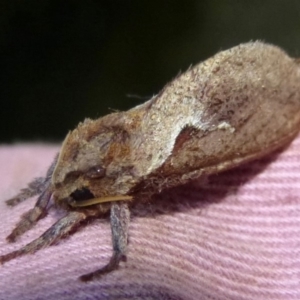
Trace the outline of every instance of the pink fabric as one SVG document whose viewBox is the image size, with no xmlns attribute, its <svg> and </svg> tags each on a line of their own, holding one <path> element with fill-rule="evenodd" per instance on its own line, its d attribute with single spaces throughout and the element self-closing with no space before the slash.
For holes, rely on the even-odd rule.
<svg viewBox="0 0 300 300">
<path fill-rule="evenodd" d="M 106 276 L 102 280 L 85 283 L 80 282 L 76 277 L 99 268 L 107 262 L 111 254 L 111 239 L 109 223 L 104 220 L 95 221 L 54 246 L 39 251 L 33 255 L 28 255 L 11 261 L 0 267 L 0 299 L 184 299 L 300 299 L 300 136 L 287 149 L 264 159 L 251 163 L 229 172 L 214 176 L 205 182 L 196 181 L 188 185 L 165 193 L 156 201 L 145 205 L 147 213 L 133 217 L 130 226 L 130 240 L 127 263 L 122 263 L 119 270 Z M 19 219 L 20 215 L 32 207 L 36 199 L 30 199 L 14 208 L 8 208 L 3 201 L 12 196 L 35 176 L 42 176 L 59 148 L 51 145 L 16 145 L 0 147 L 0 187 L 1 191 L 0 208 L 0 255 L 18 248 L 36 237 L 49 227 L 62 214 L 54 210 L 33 229 L 20 238 L 15 244 L 7 244 L 5 239 Z M 161 206 L 165 213 L 153 213 Z"/>
</svg>

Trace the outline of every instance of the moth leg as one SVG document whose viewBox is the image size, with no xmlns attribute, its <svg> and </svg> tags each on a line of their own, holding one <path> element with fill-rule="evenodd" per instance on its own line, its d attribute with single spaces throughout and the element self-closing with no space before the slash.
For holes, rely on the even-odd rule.
<svg viewBox="0 0 300 300">
<path fill-rule="evenodd" d="M 40 178 L 36 178 L 31 182 L 29 183 L 27 188 L 21 189 L 20 193 L 8 200 L 6 200 L 6 204 L 10 206 L 15 206 L 20 203 L 26 200 L 27 199 L 32 197 L 38 194 L 42 191 L 44 182 L 46 180 L 42 177 L 38 177 Z"/>
<path fill-rule="evenodd" d="M 21 219 L 17 224 L 15 228 L 7 238 L 6 238 L 8 242 L 14 242 L 16 239 L 18 237 L 30 229 L 36 224 L 38 220 L 46 216 L 47 212 L 47 206 L 52 194 L 49 184 L 48 185 L 48 186 L 42 193 L 39 197 L 34 207 L 34 208 L 31 209 L 21 217 Z"/>
<path fill-rule="evenodd" d="M 69 212 L 66 216 L 62 218 L 53 225 L 38 238 L 29 243 L 23 247 L 17 250 L 7 254 L 0 256 L 0 263 L 2 264 L 15 258 L 26 254 L 33 253 L 54 243 L 58 240 L 63 236 L 67 234 L 77 225 L 84 220 L 89 216 L 86 212 Z"/>
<path fill-rule="evenodd" d="M 15 196 L 12 198 L 6 201 L 6 204 L 10 206 L 15 206 L 20 203 L 30 198 L 43 192 L 50 182 L 56 164 L 57 162 L 58 156 L 57 154 L 54 160 L 50 166 L 45 177 L 40 177 L 35 179 L 31 182 L 29 183 L 27 188 L 21 189 L 20 193 Z"/>
<path fill-rule="evenodd" d="M 84 275 L 79 278 L 83 281 L 89 281 L 95 279 L 99 279 L 103 275 L 112 271 L 118 268 L 120 261 L 126 258 L 126 254 L 128 239 L 128 229 L 130 218 L 130 214 L 127 203 L 122 202 L 117 203 L 115 202 L 111 208 L 110 219 L 112 235 L 113 254 L 108 264 L 101 268 L 95 271 Z"/>
</svg>

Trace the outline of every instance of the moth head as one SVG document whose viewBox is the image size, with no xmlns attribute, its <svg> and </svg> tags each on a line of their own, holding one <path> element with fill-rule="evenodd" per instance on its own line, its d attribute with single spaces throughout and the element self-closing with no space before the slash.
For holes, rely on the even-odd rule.
<svg viewBox="0 0 300 300">
<path fill-rule="evenodd" d="M 64 140 L 52 178 L 52 183 L 54 191 L 54 198 L 57 203 L 66 202 L 72 206 L 85 206 L 105 202 L 132 199 L 127 193 L 135 185 L 130 156 L 129 137 L 127 131 L 119 126 L 107 126 L 106 117 L 93 121 L 88 119 L 78 125 L 76 129 L 70 132 Z M 115 114 L 106 116 L 113 118 Z"/>
</svg>

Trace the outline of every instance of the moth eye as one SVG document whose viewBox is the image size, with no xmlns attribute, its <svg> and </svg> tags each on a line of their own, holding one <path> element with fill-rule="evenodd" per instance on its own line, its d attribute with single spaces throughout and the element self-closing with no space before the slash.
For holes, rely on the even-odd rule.
<svg viewBox="0 0 300 300">
<path fill-rule="evenodd" d="M 103 166 L 97 165 L 99 166 L 95 166 L 91 168 L 86 172 L 86 176 L 90 178 L 100 178 L 104 177 L 106 172 L 105 168 L 101 167 Z"/>
</svg>

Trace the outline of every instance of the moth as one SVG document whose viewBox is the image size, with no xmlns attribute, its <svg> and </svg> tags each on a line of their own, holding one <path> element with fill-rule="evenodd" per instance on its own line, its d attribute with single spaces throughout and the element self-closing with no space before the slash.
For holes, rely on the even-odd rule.
<svg viewBox="0 0 300 300">
<path fill-rule="evenodd" d="M 107 115 L 96 120 L 86 119 L 67 135 L 58 154 L 44 178 L 37 178 L 17 195 L 6 201 L 8 205 L 13 206 L 35 195 L 39 195 L 35 206 L 24 215 L 7 239 L 10 243 L 30 229 L 47 214 L 50 197 L 58 207 L 65 209 L 66 214 L 39 237 L 18 250 L 11 252 L 0 257 L 0 262 L 4 263 L 25 254 L 33 253 L 56 242 L 85 220 L 89 218 L 100 218 L 110 212 L 113 252 L 109 262 L 102 268 L 80 277 L 84 281 L 95 279 L 118 268 L 120 262 L 127 254 L 128 229 L 130 217 L 130 206 L 137 202 L 146 202 L 154 195 L 168 188 L 184 184 L 193 179 L 224 171 L 267 154 L 285 145 L 293 139 L 300 129 L 300 72 L 299 61 L 290 57 L 278 47 L 257 41 L 243 44 L 219 53 L 179 75 L 150 100 L 125 112 L 117 112 Z"/>
</svg>

